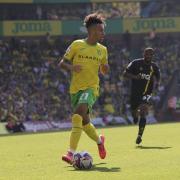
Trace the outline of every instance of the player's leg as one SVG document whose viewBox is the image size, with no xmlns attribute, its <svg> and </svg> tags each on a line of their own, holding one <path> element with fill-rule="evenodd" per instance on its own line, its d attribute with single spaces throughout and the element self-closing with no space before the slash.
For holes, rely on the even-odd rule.
<svg viewBox="0 0 180 180">
<path fill-rule="evenodd" d="M 71 159 L 69 155 L 73 155 L 73 153 L 76 151 L 77 147 L 82 131 L 82 126 L 83 128 L 83 129 L 88 135 L 91 138 L 95 141 L 99 143 L 98 146 L 100 150 L 101 147 L 101 152 L 103 151 L 104 153 L 100 153 L 103 154 L 101 158 L 105 158 L 105 150 L 104 146 L 104 137 L 102 136 L 99 137 L 94 126 L 90 123 L 90 119 L 88 115 L 88 114 L 92 107 L 95 101 L 95 97 L 93 95 L 93 91 L 90 89 L 88 89 L 84 91 L 81 91 L 71 97 L 72 102 L 73 106 L 73 109 L 75 109 L 74 114 L 72 118 L 72 129 L 70 137 L 70 149 L 67 154 L 62 157 L 63 160 L 71 164 L 72 156 L 71 156 Z"/>
<path fill-rule="evenodd" d="M 83 119 L 81 115 L 77 112 L 75 111 L 72 117 L 72 127 L 70 137 L 70 145 L 69 145 L 70 147 L 67 153 L 68 154 L 66 154 L 62 156 L 62 160 L 66 162 L 71 164 L 72 162 L 73 153 L 76 151 L 79 140 L 82 133 L 82 123 Z M 77 110 L 82 108 L 80 107 L 82 106 L 78 107 L 78 102 L 79 98 L 81 95 L 81 91 L 78 92 L 78 93 L 71 95 L 71 100 L 73 108 L 74 109 L 76 108 Z"/>
<path fill-rule="evenodd" d="M 88 105 L 92 93 L 91 91 L 93 90 L 86 89 L 88 90 L 80 91 L 78 93 L 71 95 L 71 100 L 74 112 L 74 113 L 72 117 L 72 128 L 70 136 L 70 148 L 67 154 L 65 155 L 63 155 L 62 160 L 67 161 L 65 162 L 71 163 L 72 161 L 72 156 L 73 154 L 76 150 L 81 136 L 82 132 L 83 125 L 89 124 L 90 121 L 86 116 L 89 110 Z M 93 136 L 93 135 L 94 134 L 90 135 Z M 95 137 L 95 134 L 94 135 Z"/>
<path fill-rule="evenodd" d="M 131 105 L 131 112 L 133 119 L 134 124 L 137 124 L 139 120 L 138 106 L 139 106 L 140 101 L 138 97 L 139 96 L 133 95 L 131 95 L 130 103 Z"/>
<path fill-rule="evenodd" d="M 83 124 L 83 129 L 84 131 L 88 136 L 89 137 L 94 141 L 97 142 L 99 142 L 99 137 L 97 133 L 96 129 L 92 123 L 90 122 L 90 118 L 88 112 L 87 114 L 83 116 L 83 122 L 86 122 L 84 123 Z"/>
<path fill-rule="evenodd" d="M 134 124 L 138 124 L 137 123 L 139 120 L 139 114 L 137 109 L 132 109 L 132 113 L 131 111 L 132 115 Z"/>
<path fill-rule="evenodd" d="M 80 98 L 79 104 L 80 103 L 86 103 L 87 107 L 86 105 L 86 110 L 83 115 L 83 129 L 86 134 L 93 140 L 96 142 L 97 142 L 99 138 L 95 128 L 93 124 L 90 122 L 90 118 L 89 114 L 92 110 L 92 107 L 96 100 L 96 97 L 95 97 L 92 89 L 88 89 L 84 92 L 86 93 L 86 98 Z"/>
<path fill-rule="evenodd" d="M 70 139 L 70 149 L 74 151 L 76 151 L 80 138 L 83 128 L 83 124 L 85 123 L 89 123 L 88 121 L 84 122 L 84 117 L 86 114 L 88 110 L 88 105 L 84 103 L 85 104 L 78 104 L 76 109 L 72 118 L 72 129 Z"/>
<path fill-rule="evenodd" d="M 148 104 L 142 104 L 139 106 L 140 112 L 140 116 L 139 127 L 138 136 L 136 140 L 136 144 L 140 144 L 142 141 L 142 135 L 143 135 L 146 124 L 146 117 L 148 113 Z"/>
<path fill-rule="evenodd" d="M 72 159 L 73 155 L 77 148 L 78 143 L 80 139 L 80 137 L 82 133 L 82 116 L 76 113 L 74 115 L 73 113 L 72 120 L 72 128 L 70 136 L 70 148 L 67 154 L 65 155 L 63 155 L 62 160 L 66 161 L 66 162 L 71 164 L 72 163 Z"/>
<path fill-rule="evenodd" d="M 86 109 L 80 111 L 79 114 L 81 113 L 81 115 L 83 118 L 83 129 L 86 134 L 94 141 L 98 144 L 98 148 L 100 157 L 103 159 L 104 159 L 106 155 L 106 151 L 104 145 L 104 141 L 105 139 L 103 135 L 98 136 L 96 129 L 92 123 L 90 122 L 90 118 L 89 114 L 92 110 L 92 106 L 93 106 L 96 100 L 96 98 L 92 89 L 88 89 L 84 91 L 84 95 L 80 98 L 78 103 L 82 106 L 85 106 L 86 104 Z"/>
<path fill-rule="evenodd" d="M 106 150 L 104 144 L 105 139 L 104 135 L 98 135 L 96 129 L 92 123 L 91 124 L 89 114 L 86 114 L 86 116 L 84 116 L 85 121 L 87 122 L 88 119 L 89 123 L 85 124 L 83 127 L 84 132 L 93 140 L 97 143 L 98 147 L 99 155 L 101 159 L 104 159 L 106 156 Z"/>
<path fill-rule="evenodd" d="M 139 121 L 139 119 L 140 112 L 139 107 L 142 101 L 142 97 L 139 95 L 132 94 L 131 99 L 131 109 L 134 123 L 137 124 L 139 122 L 139 126 L 138 135 L 136 139 L 136 144 L 140 144 L 142 140 L 141 137 L 142 137 L 139 132 L 142 130 L 142 121 L 143 123 L 142 118 L 142 116 L 140 116 L 141 117 Z"/>
</svg>

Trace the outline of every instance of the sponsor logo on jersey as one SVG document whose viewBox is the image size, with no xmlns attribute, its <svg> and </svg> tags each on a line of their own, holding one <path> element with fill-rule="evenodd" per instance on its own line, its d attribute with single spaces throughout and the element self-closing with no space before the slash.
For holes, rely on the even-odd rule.
<svg viewBox="0 0 180 180">
<path fill-rule="evenodd" d="M 140 73 L 141 77 L 141 79 L 144 79 L 148 81 L 150 80 L 150 75 L 148 74 Z"/>
<path fill-rule="evenodd" d="M 79 53 L 78 58 L 84 60 L 89 60 L 100 61 L 101 59 L 95 56 L 86 56 L 88 55 L 84 56 L 86 55 L 80 55 Z"/>
</svg>

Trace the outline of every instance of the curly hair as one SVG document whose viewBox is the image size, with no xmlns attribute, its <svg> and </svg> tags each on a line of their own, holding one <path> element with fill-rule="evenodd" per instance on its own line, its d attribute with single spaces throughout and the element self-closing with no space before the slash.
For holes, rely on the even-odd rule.
<svg viewBox="0 0 180 180">
<path fill-rule="evenodd" d="M 102 15 L 97 13 L 92 13 L 94 14 L 90 14 L 86 16 L 84 20 L 84 24 L 87 29 L 93 25 L 100 24 L 104 24 L 105 26 L 105 19 Z"/>
</svg>

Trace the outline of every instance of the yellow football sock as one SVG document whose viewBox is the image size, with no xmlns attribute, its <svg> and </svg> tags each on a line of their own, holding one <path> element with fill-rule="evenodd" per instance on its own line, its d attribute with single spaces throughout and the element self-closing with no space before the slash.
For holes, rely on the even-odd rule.
<svg viewBox="0 0 180 180">
<path fill-rule="evenodd" d="M 82 117 L 80 115 L 76 114 L 75 113 L 72 117 L 72 128 L 70 138 L 70 149 L 75 151 L 77 148 L 78 143 L 82 132 Z"/>
<path fill-rule="evenodd" d="M 99 137 L 96 131 L 96 129 L 92 123 L 88 123 L 87 125 L 83 126 L 83 129 L 86 134 L 93 140 L 98 143 L 99 139 Z"/>
</svg>

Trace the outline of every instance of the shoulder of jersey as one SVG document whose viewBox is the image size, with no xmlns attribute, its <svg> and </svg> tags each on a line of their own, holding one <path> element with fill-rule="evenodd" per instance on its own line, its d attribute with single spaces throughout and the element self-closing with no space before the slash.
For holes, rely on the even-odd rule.
<svg viewBox="0 0 180 180">
<path fill-rule="evenodd" d="M 107 49 L 108 48 L 100 43 L 97 43 L 97 45 L 103 49 Z"/>
<path fill-rule="evenodd" d="M 152 62 L 153 67 L 154 66 L 157 66 L 157 63 L 156 62 Z"/>
<path fill-rule="evenodd" d="M 73 44 L 79 44 L 84 43 L 84 40 L 82 39 L 77 39 L 79 40 L 75 40 L 74 39 Z"/>
<path fill-rule="evenodd" d="M 135 59 L 131 62 L 139 63 L 143 61 L 143 58 L 138 58 L 140 59 Z"/>
</svg>

